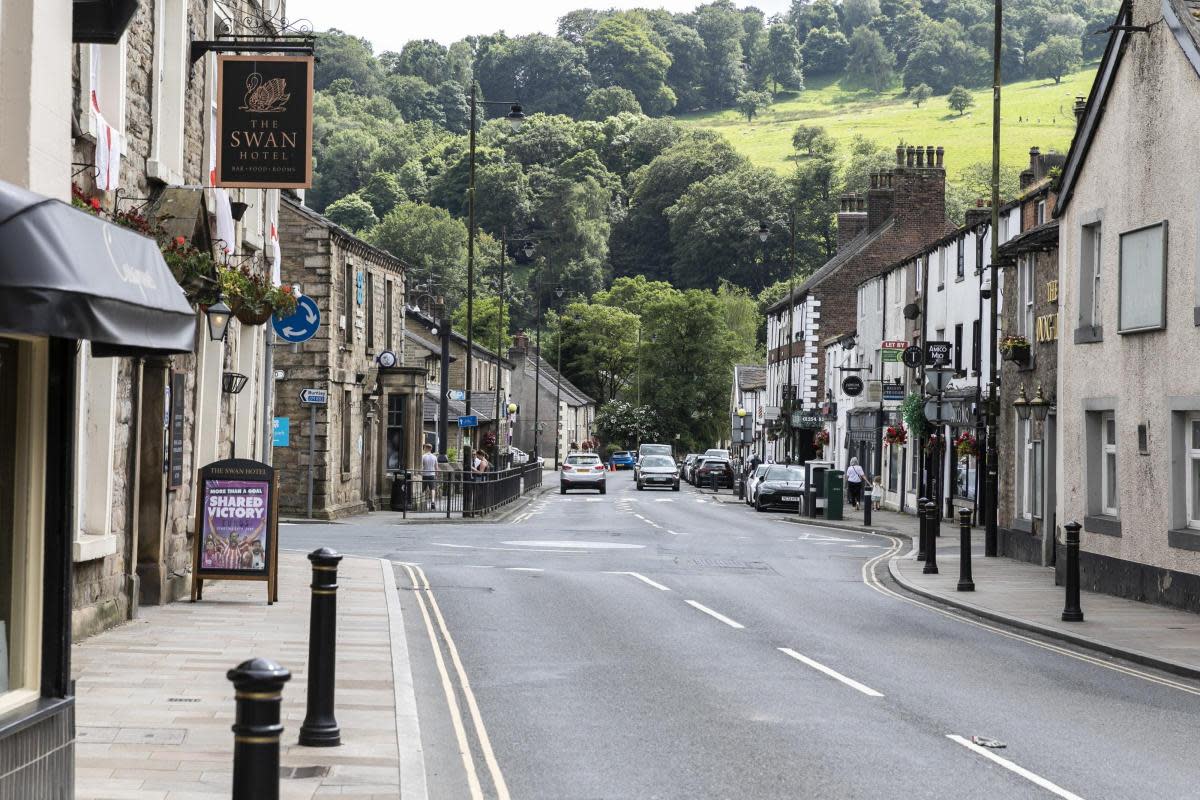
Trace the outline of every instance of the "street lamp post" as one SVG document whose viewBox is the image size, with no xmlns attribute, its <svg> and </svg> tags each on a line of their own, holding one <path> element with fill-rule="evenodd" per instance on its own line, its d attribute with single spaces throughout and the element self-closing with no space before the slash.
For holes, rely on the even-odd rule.
<svg viewBox="0 0 1200 800">
<path fill-rule="evenodd" d="M 498 288 L 498 316 L 496 337 L 495 360 L 496 376 L 495 409 L 496 443 L 494 451 L 495 462 L 498 466 L 501 446 L 500 439 L 500 424 L 502 404 L 502 398 L 501 361 L 503 346 L 505 306 L 504 285 L 504 270 L 507 245 L 510 240 L 507 237 L 507 228 L 503 228 L 500 244 L 499 277 Z M 528 259 L 533 256 L 534 249 L 533 243 L 527 240 L 523 240 L 522 251 Z"/>
<path fill-rule="evenodd" d="M 998 268 L 999 226 L 999 174 L 1000 170 L 1002 10 L 1003 0 L 994 0 L 993 55 L 993 89 L 991 215 L 990 314 L 991 331 L 989 361 L 990 380 L 988 410 L 988 435 L 986 452 L 987 478 L 986 484 L 987 512 L 985 535 L 985 556 L 994 557 L 998 555 L 998 466 L 997 445 L 999 401 L 998 350 L 998 304 L 999 282 Z"/>
<path fill-rule="evenodd" d="M 559 313 L 558 319 L 556 379 L 555 414 L 556 423 L 555 432 L 555 470 L 559 469 L 560 463 L 561 437 L 561 365 L 562 343 L 562 325 L 561 306 L 558 306 Z M 564 289 L 561 285 L 556 287 L 555 295 L 560 302 L 564 293 Z"/>
<path fill-rule="evenodd" d="M 510 105 L 510 111 L 506 118 L 514 131 L 518 130 L 525 121 L 525 116 L 519 103 L 477 100 L 477 83 L 472 78 L 469 96 L 469 166 L 468 189 L 467 296 L 467 316 L 464 402 L 466 415 L 471 415 L 473 341 L 474 246 L 476 229 L 475 214 L 475 181 L 477 110 L 479 104 Z M 472 463 L 471 448 L 464 448 L 463 459 L 463 471 L 469 473 Z"/>
</svg>

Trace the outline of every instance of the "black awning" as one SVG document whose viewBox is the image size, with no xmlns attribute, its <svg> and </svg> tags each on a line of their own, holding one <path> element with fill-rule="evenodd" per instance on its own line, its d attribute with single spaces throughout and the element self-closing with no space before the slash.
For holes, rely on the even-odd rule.
<svg viewBox="0 0 1200 800">
<path fill-rule="evenodd" d="M 73 42 L 82 43 L 117 44 L 128 27 L 139 6 L 138 0 L 73 0 Z"/>
<path fill-rule="evenodd" d="M 197 317 L 167 266 L 156 241 L 60 202 L 0 181 L 0 331 L 92 341 L 96 355 L 149 355 L 193 352 Z"/>
</svg>

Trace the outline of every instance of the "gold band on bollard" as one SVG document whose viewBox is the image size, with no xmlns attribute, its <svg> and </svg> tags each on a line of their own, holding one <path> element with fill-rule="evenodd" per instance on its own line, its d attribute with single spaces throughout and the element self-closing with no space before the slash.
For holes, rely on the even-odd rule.
<svg viewBox="0 0 1200 800">
<path fill-rule="evenodd" d="M 315 565 L 311 568 L 315 571 L 323 571 L 336 572 L 338 568 L 335 566 L 331 566 Z"/>
<path fill-rule="evenodd" d="M 234 739 L 235 743 L 242 744 L 277 744 L 281 736 L 239 736 L 235 735 Z"/>
<path fill-rule="evenodd" d="M 336 595 L 336 590 L 332 589 L 324 589 L 312 588 L 312 595 Z"/>
<path fill-rule="evenodd" d="M 281 692 L 239 692 L 235 693 L 235 700 L 257 700 L 268 701 L 281 700 Z"/>
</svg>

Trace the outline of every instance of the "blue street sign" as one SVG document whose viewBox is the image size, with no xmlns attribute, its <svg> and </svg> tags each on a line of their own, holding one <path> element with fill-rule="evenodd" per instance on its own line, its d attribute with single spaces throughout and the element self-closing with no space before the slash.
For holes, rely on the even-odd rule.
<svg viewBox="0 0 1200 800">
<path fill-rule="evenodd" d="M 464 390 L 456 390 L 452 389 L 447 392 L 448 399 L 452 401 L 464 401 L 466 395 Z"/>
<path fill-rule="evenodd" d="M 289 446 L 290 440 L 290 418 L 286 417 L 273 417 L 272 440 L 273 447 L 285 447 Z"/>
<path fill-rule="evenodd" d="M 293 314 L 285 318 L 272 317 L 272 322 L 274 329 L 278 336 L 288 342 L 293 343 L 301 343 L 313 337 L 320 325 L 320 313 L 316 302 L 307 296 L 299 296 L 297 304 L 297 309 Z"/>
<path fill-rule="evenodd" d="M 460 428 L 473 428 L 478 427 L 478 417 L 474 414 L 469 416 L 460 416 L 458 419 L 458 424 Z"/>
<path fill-rule="evenodd" d="M 328 405 L 328 393 L 326 389 L 310 388 L 306 388 L 301 391 L 300 396 L 301 403 L 309 405 Z"/>
</svg>

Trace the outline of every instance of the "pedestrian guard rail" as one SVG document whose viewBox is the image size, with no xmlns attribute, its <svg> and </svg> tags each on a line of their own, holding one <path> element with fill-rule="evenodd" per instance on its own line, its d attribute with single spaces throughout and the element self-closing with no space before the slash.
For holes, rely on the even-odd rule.
<svg viewBox="0 0 1200 800">
<path fill-rule="evenodd" d="M 402 512 L 406 519 L 410 514 L 421 517 L 468 518 L 484 516 L 512 502 L 528 492 L 542 485 L 542 469 L 540 464 L 530 463 L 509 468 L 477 473 L 464 473 L 461 469 L 441 470 L 432 475 L 424 475 L 418 470 L 392 470 L 391 510 Z"/>
</svg>

